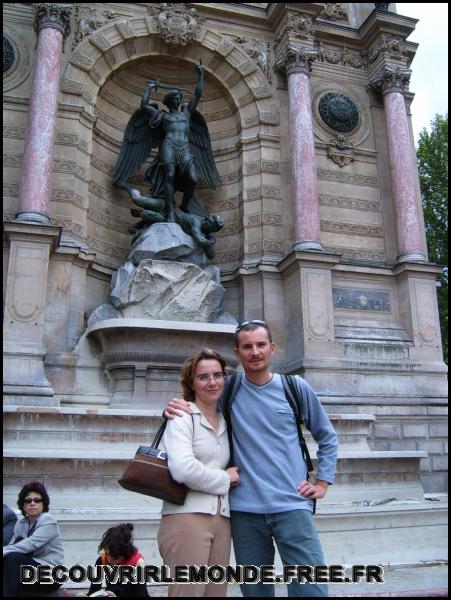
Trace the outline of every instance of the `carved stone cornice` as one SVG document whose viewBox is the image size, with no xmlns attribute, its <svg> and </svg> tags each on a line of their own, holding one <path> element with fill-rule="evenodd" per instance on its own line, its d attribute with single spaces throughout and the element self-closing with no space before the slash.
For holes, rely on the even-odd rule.
<svg viewBox="0 0 451 600">
<path fill-rule="evenodd" d="M 277 68 L 286 73 L 287 77 L 292 73 L 301 72 L 311 75 L 311 63 L 318 58 L 318 51 L 310 48 L 288 45 L 281 55 L 277 64 Z"/>
<path fill-rule="evenodd" d="M 370 85 L 377 90 L 381 91 L 384 94 L 395 91 L 403 93 L 407 90 L 410 81 L 411 71 L 408 69 L 386 65 L 370 80 Z"/>
<path fill-rule="evenodd" d="M 73 6 L 72 4 L 52 3 L 39 3 L 36 8 L 35 18 L 33 26 L 37 36 L 41 30 L 45 28 L 55 28 L 63 34 L 64 41 L 70 33 L 71 29 L 70 20 Z"/>
</svg>

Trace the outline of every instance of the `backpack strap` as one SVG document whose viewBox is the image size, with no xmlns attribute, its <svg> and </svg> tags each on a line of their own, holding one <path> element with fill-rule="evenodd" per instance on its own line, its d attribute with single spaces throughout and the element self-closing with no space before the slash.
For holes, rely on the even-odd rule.
<svg viewBox="0 0 451 600">
<path fill-rule="evenodd" d="M 231 407 L 234 400 L 240 384 L 241 384 L 242 373 L 234 373 L 226 379 L 224 390 L 222 396 L 222 402 L 223 414 L 226 421 L 230 452 L 230 457 L 228 466 L 234 466 L 233 459 L 232 427 L 231 422 Z"/>
<path fill-rule="evenodd" d="M 305 439 L 302 430 L 302 424 L 304 424 L 304 420 L 302 416 L 302 411 L 304 399 L 302 391 L 300 391 L 293 376 L 280 374 L 286 398 L 292 409 L 295 416 L 296 424 L 298 432 L 299 442 L 301 449 L 302 455 L 307 467 L 307 480 L 309 479 L 310 471 L 313 471 L 313 465 Z M 313 515 L 316 511 L 316 498 L 313 501 Z"/>
</svg>

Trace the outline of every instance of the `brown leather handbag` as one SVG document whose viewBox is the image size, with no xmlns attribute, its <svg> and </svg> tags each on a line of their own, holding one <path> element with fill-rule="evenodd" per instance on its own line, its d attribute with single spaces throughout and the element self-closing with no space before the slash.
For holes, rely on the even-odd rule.
<svg viewBox="0 0 451 600">
<path fill-rule="evenodd" d="M 158 498 L 166 501 L 181 505 L 184 503 L 188 491 L 188 487 L 175 481 L 172 477 L 168 468 L 167 453 L 158 447 L 164 432 L 168 419 L 164 419 L 156 434 L 151 446 L 139 446 L 138 450 L 126 469 L 121 479 L 118 480 L 119 484 L 127 490 Z"/>
</svg>

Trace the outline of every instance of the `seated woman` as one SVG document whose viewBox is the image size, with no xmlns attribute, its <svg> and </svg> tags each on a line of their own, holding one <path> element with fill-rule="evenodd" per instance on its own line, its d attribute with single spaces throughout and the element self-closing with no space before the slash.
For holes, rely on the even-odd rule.
<svg viewBox="0 0 451 600">
<path fill-rule="evenodd" d="M 20 566 L 25 565 L 37 566 L 42 565 L 64 565 L 64 552 L 62 539 L 58 525 L 53 516 L 49 514 L 50 499 L 45 487 L 42 483 L 35 481 L 24 485 L 19 494 L 17 504 L 24 517 L 15 524 L 13 535 L 9 544 L 3 547 L 3 596 L 8 597 L 17 597 L 20 592 L 31 592 L 35 595 L 45 595 L 59 588 L 60 583 L 46 584 L 37 582 L 33 584 L 20 584 Z"/>
<path fill-rule="evenodd" d="M 228 493 L 230 487 L 239 484 L 238 468 L 234 467 L 226 468 L 229 461 L 229 445 L 226 425 L 223 415 L 217 410 L 217 404 L 223 390 L 226 364 L 222 356 L 213 350 L 206 349 L 187 359 L 182 367 L 181 380 L 185 400 L 189 401 L 193 414 L 183 413 L 181 418 L 171 420 L 167 424 L 163 439 L 164 446 L 168 456 L 168 466 L 174 479 L 190 488 L 184 504 L 180 505 L 164 502 L 158 536 L 159 549 L 165 565 L 170 566 L 172 577 L 175 565 L 228 565 L 230 557 L 231 539 Z M 169 597 L 225 597 L 227 590 L 227 583 L 209 583 L 205 584 L 170 584 L 168 589 Z"/>
<path fill-rule="evenodd" d="M 140 565 L 144 566 L 145 562 L 142 555 L 133 544 L 133 539 L 132 534 L 134 527 L 132 523 L 125 523 L 108 529 L 104 534 L 98 548 L 101 553 L 95 564 L 98 565 L 127 565 L 135 567 Z M 92 583 L 87 595 L 102 595 L 116 597 L 149 597 L 146 585 L 143 583 L 137 583 L 127 582 L 125 583 L 106 583 L 106 588 L 103 594 L 98 593 L 102 590 L 102 584 L 98 584 Z"/>
</svg>

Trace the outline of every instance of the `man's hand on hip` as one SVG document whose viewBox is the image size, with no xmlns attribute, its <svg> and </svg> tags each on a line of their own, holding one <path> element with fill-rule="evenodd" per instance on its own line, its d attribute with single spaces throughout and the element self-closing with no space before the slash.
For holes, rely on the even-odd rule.
<svg viewBox="0 0 451 600">
<path fill-rule="evenodd" d="M 297 489 L 300 495 L 311 500 L 323 498 L 327 491 L 328 483 L 319 479 L 315 484 L 304 479 L 298 486 Z"/>
</svg>

